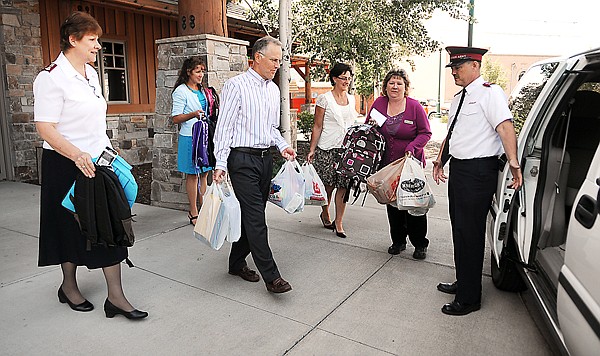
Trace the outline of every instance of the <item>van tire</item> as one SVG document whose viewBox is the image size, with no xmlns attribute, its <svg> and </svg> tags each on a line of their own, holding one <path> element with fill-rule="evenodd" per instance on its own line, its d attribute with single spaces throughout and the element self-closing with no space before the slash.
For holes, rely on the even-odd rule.
<svg viewBox="0 0 600 356">
<path fill-rule="evenodd" d="M 520 292 L 526 289 L 526 286 L 518 270 L 520 266 L 508 258 L 507 249 L 511 252 L 515 250 L 510 242 L 504 249 L 500 257 L 499 266 L 498 266 L 493 250 L 491 253 L 491 271 L 493 283 L 498 289 L 511 292 Z"/>
</svg>

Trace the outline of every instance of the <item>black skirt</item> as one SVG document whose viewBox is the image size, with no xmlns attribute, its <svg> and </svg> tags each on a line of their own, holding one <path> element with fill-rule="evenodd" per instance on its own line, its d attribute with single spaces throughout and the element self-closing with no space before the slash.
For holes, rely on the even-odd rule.
<svg viewBox="0 0 600 356">
<path fill-rule="evenodd" d="M 92 269 L 112 266 L 119 263 L 128 257 L 127 247 L 115 247 L 93 246 L 90 251 L 86 251 L 86 239 L 82 234 L 73 214 L 61 205 L 62 201 L 80 172 L 72 161 L 53 150 L 44 149 L 42 159 L 41 211 L 40 216 L 39 255 L 38 266 L 56 265 L 69 262 Z"/>
</svg>

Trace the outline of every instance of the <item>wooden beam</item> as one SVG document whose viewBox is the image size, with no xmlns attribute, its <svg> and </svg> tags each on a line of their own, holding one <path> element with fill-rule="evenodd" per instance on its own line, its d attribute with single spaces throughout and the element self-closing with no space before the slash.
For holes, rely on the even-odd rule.
<svg viewBox="0 0 600 356">
<path fill-rule="evenodd" d="M 293 65 L 292 68 L 294 68 L 299 75 L 303 78 L 305 77 L 305 73 L 302 70 L 298 65 Z"/>
</svg>

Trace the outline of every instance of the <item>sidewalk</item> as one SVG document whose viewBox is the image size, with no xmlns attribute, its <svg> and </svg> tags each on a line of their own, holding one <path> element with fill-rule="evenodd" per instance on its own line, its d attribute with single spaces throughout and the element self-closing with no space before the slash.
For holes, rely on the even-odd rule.
<svg viewBox="0 0 600 356">
<path fill-rule="evenodd" d="M 61 278 L 60 267 L 37 268 L 37 239 L 39 219 L 39 186 L 0 181 L 0 244 L 1 248 L 0 295 L 2 321 L 0 325 L 0 351 L 8 355 L 74 354 L 101 355 L 124 353 L 135 355 L 384 355 L 447 354 L 470 355 L 545 355 L 551 353 L 517 294 L 505 293 L 494 288 L 489 275 L 489 252 L 486 256 L 482 310 L 463 317 L 449 317 L 440 312 L 441 306 L 453 298 L 436 291 L 437 282 L 454 280 L 453 262 L 445 186 L 434 186 L 438 204 L 429 214 L 429 251 L 426 261 L 412 260 L 413 247 L 394 257 L 385 252 L 390 244 L 385 209 L 369 196 L 364 207 L 348 206 L 344 226 L 349 238 L 341 239 L 322 227 L 318 218 L 320 207 L 307 206 L 302 214 L 290 215 L 269 203 L 267 210 L 271 246 L 283 277 L 291 283 L 294 291 L 281 295 L 268 294 L 263 282 L 250 283 L 227 273 L 228 243 L 219 251 L 214 251 L 192 237 L 192 226 L 188 224 L 185 212 L 142 205 L 134 205 L 136 242 L 129 255 L 136 268 L 122 267 L 126 294 L 135 306 L 150 313 L 147 319 L 134 323 L 120 316 L 106 320 L 102 308 L 107 291 L 101 271 L 79 268 L 78 278 L 82 293 L 97 307 L 92 313 L 78 313 L 59 303 L 56 294 Z"/>
</svg>

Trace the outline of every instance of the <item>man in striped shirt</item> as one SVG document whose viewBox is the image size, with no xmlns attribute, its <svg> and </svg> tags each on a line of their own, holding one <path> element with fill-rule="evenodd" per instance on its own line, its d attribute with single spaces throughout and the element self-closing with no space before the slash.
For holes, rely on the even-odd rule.
<svg viewBox="0 0 600 356">
<path fill-rule="evenodd" d="M 267 290 L 274 293 L 285 293 L 292 289 L 291 285 L 281 277 L 269 246 L 265 212 L 272 175 L 273 160 L 268 148 L 276 146 L 284 158 L 291 160 L 295 158 L 296 154 L 279 132 L 280 92 L 276 84 L 272 80 L 282 63 L 282 44 L 268 35 L 255 42 L 252 52 L 253 60 L 251 68 L 246 72 L 228 80 L 223 87 L 218 121 L 214 139 L 216 164 L 212 179 L 219 184 L 224 179 L 227 170 L 240 205 L 242 216 L 242 232 L 240 240 L 232 245 L 229 260 L 229 273 L 240 277 L 248 281 L 257 282 L 261 279 L 256 272 L 248 268 L 246 258 L 250 252 L 255 263 L 266 284 Z"/>
</svg>

